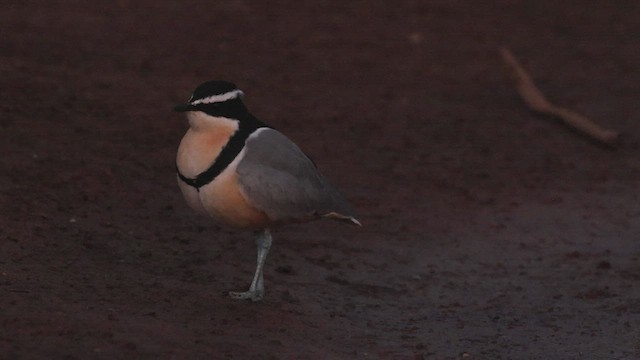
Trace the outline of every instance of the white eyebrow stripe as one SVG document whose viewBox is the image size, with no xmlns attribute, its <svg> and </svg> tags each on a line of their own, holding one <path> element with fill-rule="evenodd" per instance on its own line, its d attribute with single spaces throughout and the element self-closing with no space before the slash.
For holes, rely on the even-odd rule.
<svg viewBox="0 0 640 360">
<path fill-rule="evenodd" d="M 217 103 L 222 102 L 244 96 L 244 93 L 240 90 L 237 89 L 226 93 L 211 96 L 204 98 L 191 102 L 192 105 L 205 104 Z"/>
</svg>

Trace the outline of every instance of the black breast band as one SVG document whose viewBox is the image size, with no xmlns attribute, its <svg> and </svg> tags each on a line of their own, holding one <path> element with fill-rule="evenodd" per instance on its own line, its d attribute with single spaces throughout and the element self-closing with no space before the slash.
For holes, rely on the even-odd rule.
<svg viewBox="0 0 640 360">
<path fill-rule="evenodd" d="M 181 173 L 176 164 L 176 169 L 179 179 L 188 185 L 198 190 L 203 186 L 211 182 L 234 160 L 244 147 L 248 137 L 259 128 L 269 127 L 258 121 L 240 121 L 238 129 L 224 146 L 219 154 L 209 168 L 199 174 L 194 178 L 188 178 Z"/>
</svg>

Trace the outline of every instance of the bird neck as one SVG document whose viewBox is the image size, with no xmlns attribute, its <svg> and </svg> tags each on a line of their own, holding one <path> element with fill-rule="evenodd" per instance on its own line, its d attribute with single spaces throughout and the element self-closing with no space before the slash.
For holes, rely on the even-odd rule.
<svg viewBox="0 0 640 360">
<path fill-rule="evenodd" d="M 239 121 L 234 121 L 226 118 L 209 116 L 210 115 L 199 115 L 189 117 L 191 127 L 180 146 L 181 149 L 184 143 L 191 143 L 206 144 L 205 149 L 195 151 L 201 155 L 208 149 L 213 148 L 209 145 L 213 143 L 218 144 L 220 149 L 210 166 L 193 178 L 186 177 L 180 170 L 180 148 L 176 167 L 180 180 L 199 191 L 200 187 L 210 183 L 233 162 L 243 149 L 249 136 L 257 130 L 268 126 L 249 114 L 244 118 Z M 202 141 L 195 141 L 195 139 L 202 139 Z"/>
<path fill-rule="evenodd" d="M 192 111 L 187 113 L 187 116 L 189 123 L 191 129 L 196 132 L 204 132 L 215 131 L 221 129 L 230 129 L 237 130 L 239 127 L 239 121 L 237 120 L 221 117 L 212 116 L 200 111 Z"/>
</svg>

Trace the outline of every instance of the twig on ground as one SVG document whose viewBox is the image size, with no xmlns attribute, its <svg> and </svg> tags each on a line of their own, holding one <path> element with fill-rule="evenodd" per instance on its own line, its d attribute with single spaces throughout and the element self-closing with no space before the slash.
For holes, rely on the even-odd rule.
<svg viewBox="0 0 640 360">
<path fill-rule="evenodd" d="M 594 139 L 608 145 L 614 145 L 619 137 L 619 133 L 609 129 L 603 128 L 588 118 L 565 108 L 556 105 L 549 102 L 542 92 L 538 89 L 529 75 L 520 64 L 509 49 L 505 48 L 500 49 L 503 60 L 509 69 L 516 86 L 518 92 L 528 107 L 536 112 L 559 118 L 565 123 Z"/>
</svg>

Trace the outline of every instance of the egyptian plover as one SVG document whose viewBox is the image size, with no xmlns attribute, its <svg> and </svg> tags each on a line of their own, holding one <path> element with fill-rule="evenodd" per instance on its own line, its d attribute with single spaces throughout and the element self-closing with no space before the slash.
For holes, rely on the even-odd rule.
<svg viewBox="0 0 640 360">
<path fill-rule="evenodd" d="M 313 162 L 286 136 L 257 119 L 248 111 L 243 102 L 244 93 L 231 83 L 223 81 L 208 81 L 198 86 L 187 103 L 175 107 L 174 111 L 185 112 L 190 126 L 180 143 L 177 155 L 177 176 L 179 186 L 188 205 L 199 213 L 208 215 L 219 224 L 256 231 L 258 258 L 255 274 L 248 291 L 229 293 L 232 298 L 260 301 L 264 295 L 263 267 L 272 242 L 270 229 L 284 224 L 305 222 L 328 217 L 360 226 L 350 205 L 338 191 L 318 170 Z"/>
</svg>

